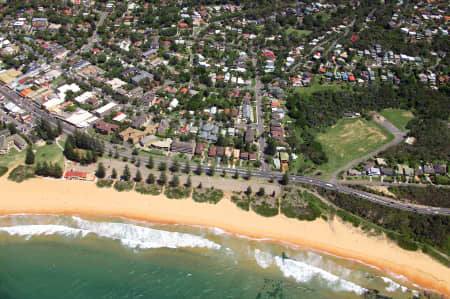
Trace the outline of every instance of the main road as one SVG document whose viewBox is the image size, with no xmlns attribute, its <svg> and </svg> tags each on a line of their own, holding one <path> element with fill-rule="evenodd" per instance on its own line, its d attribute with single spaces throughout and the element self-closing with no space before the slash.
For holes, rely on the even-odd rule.
<svg viewBox="0 0 450 299">
<path fill-rule="evenodd" d="M 403 210 L 425 214 L 440 215 L 450 216 L 450 209 L 444 208 L 436 208 L 420 206 L 400 202 L 378 196 L 365 192 L 353 189 L 349 187 L 312 178 L 295 175 L 291 175 L 289 178 L 291 182 L 308 184 L 317 186 L 358 197 L 375 203 L 384 205 Z M 4 87 L 0 87 L 0 93 L 31 114 L 36 117 L 41 117 L 46 119 L 56 127 L 58 120 L 50 116 L 45 112 L 39 109 L 16 93 Z M 283 174 L 262 170 L 260 171 L 251 171 L 250 174 L 252 177 L 277 181 L 282 179 Z M 224 172 L 228 174 L 234 174 L 237 172 L 239 176 L 243 177 L 249 174 L 248 170 L 240 169 L 236 169 L 221 167 L 215 167 L 215 172 Z M 70 134 L 77 129 L 70 125 L 61 121 L 63 133 Z M 117 152 L 122 157 L 132 158 L 132 153 L 129 148 L 126 152 Z M 105 144 L 105 151 L 115 151 L 114 145 L 110 144 Z M 159 159 L 155 159 L 156 164 L 161 163 L 165 163 L 169 164 L 171 161 L 166 158 L 163 160 Z M 212 167 L 207 165 L 201 165 L 203 172 L 209 172 Z M 142 162 L 146 163 L 149 159 L 144 158 Z"/>
</svg>

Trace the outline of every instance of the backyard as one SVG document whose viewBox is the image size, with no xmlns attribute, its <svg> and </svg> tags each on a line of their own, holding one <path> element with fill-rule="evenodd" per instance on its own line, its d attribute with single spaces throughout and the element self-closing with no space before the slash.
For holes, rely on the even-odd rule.
<svg viewBox="0 0 450 299">
<path fill-rule="evenodd" d="M 334 125 L 326 129 L 326 131 L 317 135 L 317 139 L 321 144 L 328 158 L 328 162 L 318 167 L 316 174 L 320 174 L 323 178 L 329 178 L 334 171 L 354 160 L 372 152 L 387 143 L 393 140 L 394 136 L 389 132 L 374 121 L 367 121 L 364 119 L 359 118 L 357 119 L 341 119 Z"/>
</svg>

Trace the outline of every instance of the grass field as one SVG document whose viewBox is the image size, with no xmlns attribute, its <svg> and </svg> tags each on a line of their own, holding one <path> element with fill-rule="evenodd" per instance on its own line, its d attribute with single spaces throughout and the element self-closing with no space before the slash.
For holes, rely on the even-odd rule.
<svg viewBox="0 0 450 299">
<path fill-rule="evenodd" d="M 36 148 L 35 159 L 35 163 L 41 163 L 45 161 L 54 163 L 58 163 L 61 168 L 64 169 L 64 157 L 62 152 L 60 148 L 55 144 L 51 144 Z"/>
<path fill-rule="evenodd" d="M 291 27 L 289 27 L 286 31 L 288 35 L 294 34 L 298 36 L 298 37 L 307 36 L 313 32 L 309 30 L 298 30 Z"/>
<path fill-rule="evenodd" d="M 374 121 L 368 121 L 360 118 L 358 119 L 341 119 L 333 126 L 328 128 L 325 132 L 317 135 L 317 139 L 322 145 L 324 150 L 328 157 L 328 162 L 318 167 L 322 177 L 327 178 L 336 170 L 350 162 L 367 154 L 375 150 L 394 139 L 393 135 Z"/>
<path fill-rule="evenodd" d="M 411 111 L 404 110 L 400 109 L 385 109 L 380 112 L 381 115 L 389 121 L 395 126 L 402 131 L 406 131 L 406 125 L 409 121 L 410 120 L 414 118 L 414 116 Z"/>
<path fill-rule="evenodd" d="M 5 155 L 0 155 L 0 166 L 4 166 L 10 168 L 11 168 L 19 164 L 24 163 L 26 150 L 24 150 L 21 152 L 19 152 L 15 149 L 11 149 L 9 153 Z"/>
</svg>

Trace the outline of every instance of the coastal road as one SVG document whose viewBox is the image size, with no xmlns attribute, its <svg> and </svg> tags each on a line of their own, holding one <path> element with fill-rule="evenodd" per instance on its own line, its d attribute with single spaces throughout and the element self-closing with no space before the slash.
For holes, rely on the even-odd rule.
<svg viewBox="0 0 450 299">
<path fill-rule="evenodd" d="M 393 146 L 400 144 L 404 139 L 407 133 L 401 131 L 397 128 L 391 123 L 387 120 L 385 118 L 381 117 L 377 114 L 374 118 L 376 122 L 385 128 L 394 135 L 394 139 L 391 142 L 387 143 L 378 149 L 348 163 L 337 170 L 332 174 L 331 182 L 337 182 L 337 177 L 340 173 L 353 167 L 371 158 Z"/>
<path fill-rule="evenodd" d="M 444 208 L 423 207 L 399 202 L 354 189 L 347 186 L 343 186 L 338 184 L 307 177 L 293 175 L 289 177 L 291 182 L 308 184 L 317 186 L 358 197 L 375 203 L 384 205 L 403 210 L 425 214 L 440 215 L 450 216 L 450 209 Z M 57 126 L 57 120 L 43 111 L 38 109 L 33 105 L 29 103 L 14 92 L 2 87 L 0 93 L 17 104 L 25 110 L 37 117 L 42 117 L 47 119 L 52 125 Z M 282 179 L 283 174 L 261 170 L 262 171 L 250 171 L 252 177 L 269 180 L 278 181 Z M 236 169 L 221 167 L 215 167 L 216 173 L 224 172 L 232 175 L 237 172 L 239 176 L 244 177 L 250 172 L 244 169 Z M 68 134 L 72 133 L 77 129 L 61 121 L 64 134 Z M 122 157 L 132 158 L 131 150 L 117 153 Z M 164 162 L 170 167 L 170 160 L 166 157 L 162 160 L 154 159 L 156 165 Z M 105 151 L 115 152 L 114 145 L 110 144 L 105 144 Z M 211 166 L 205 165 L 201 165 L 203 172 L 208 173 Z M 148 158 L 140 157 L 142 163 L 147 163 Z M 181 168 L 186 164 L 180 163 Z"/>
</svg>

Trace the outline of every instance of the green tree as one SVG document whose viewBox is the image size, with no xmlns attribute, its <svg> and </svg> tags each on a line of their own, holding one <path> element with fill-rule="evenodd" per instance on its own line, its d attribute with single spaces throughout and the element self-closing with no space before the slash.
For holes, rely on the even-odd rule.
<svg viewBox="0 0 450 299">
<path fill-rule="evenodd" d="M 35 156 L 34 154 L 31 146 L 28 146 L 27 148 L 25 162 L 26 164 L 30 165 L 34 164 L 35 160 Z"/>
<path fill-rule="evenodd" d="M 224 168 L 222 172 L 222 177 L 226 178 L 224 177 L 226 177 L 226 171 Z"/>
<path fill-rule="evenodd" d="M 187 163 L 186 161 L 185 167 L 183 171 L 184 173 L 189 174 L 191 171 L 191 169 L 189 161 Z"/>
<path fill-rule="evenodd" d="M 165 162 L 161 162 L 159 165 L 158 169 L 163 172 L 167 170 L 167 164 Z"/>
<path fill-rule="evenodd" d="M 215 174 L 215 165 L 211 165 L 209 169 L 208 175 L 210 176 L 214 176 Z"/>
<path fill-rule="evenodd" d="M 172 177 L 170 184 L 173 187 L 178 187 L 180 182 L 179 183 L 179 179 L 178 175 L 174 174 Z"/>
<path fill-rule="evenodd" d="M 137 182 L 141 182 L 142 180 L 142 176 L 140 171 L 139 168 L 136 172 L 136 174 L 134 180 Z"/>
<path fill-rule="evenodd" d="M 284 185 L 288 185 L 289 183 L 289 175 L 287 171 L 283 174 L 283 176 L 281 180 L 281 184 Z"/>
<path fill-rule="evenodd" d="M 101 163 L 98 163 L 98 166 L 95 174 L 98 178 L 102 178 L 101 179 L 105 177 L 106 171 L 105 173 L 105 168 L 103 164 L 103 163 L 99 162 Z"/>
<path fill-rule="evenodd" d="M 123 171 L 122 178 L 123 180 L 128 181 L 130 180 L 131 176 L 131 175 L 128 165 L 125 165 L 125 167 Z"/>
<path fill-rule="evenodd" d="M 248 187 L 245 193 L 249 196 L 252 194 L 252 190 L 251 186 L 248 186 Z"/>
<path fill-rule="evenodd" d="M 257 193 L 258 196 L 264 196 L 265 194 L 265 189 L 262 187 L 261 186 Z"/>
<path fill-rule="evenodd" d="M 246 180 L 250 180 L 252 176 L 250 169 L 249 171 L 248 169 L 245 177 Z"/>
<path fill-rule="evenodd" d="M 149 184 L 154 184 L 155 180 L 155 178 L 153 174 L 151 173 L 150 172 L 146 180 L 146 182 Z"/>
<path fill-rule="evenodd" d="M 111 177 L 112 179 L 116 179 L 117 177 L 117 172 L 115 168 L 113 168 L 112 171 Z"/>
<path fill-rule="evenodd" d="M 153 157 L 151 156 L 149 156 L 146 166 L 147 168 L 152 169 L 153 169 L 154 165 Z"/>
<path fill-rule="evenodd" d="M 187 179 L 186 183 L 186 187 L 190 188 L 192 185 L 191 176 L 188 176 Z"/>
<path fill-rule="evenodd" d="M 197 175 L 201 175 L 203 170 L 201 165 L 199 162 L 197 165 L 196 171 L 195 171 Z"/>
<path fill-rule="evenodd" d="M 237 169 L 236 168 L 234 175 L 233 174 L 233 179 L 238 179 L 239 177 L 239 173 Z"/>
<path fill-rule="evenodd" d="M 165 185 L 167 182 L 167 176 L 165 172 L 163 171 L 162 171 L 159 178 L 159 184 L 161 185 Z"/>
<path fill-rule="evenodd" d="M 173 162 L 170 169 L 172 173 L 178 172 L 180 168 L 180 166 L 177 160 L 173 161 Z"/>
</svg>

